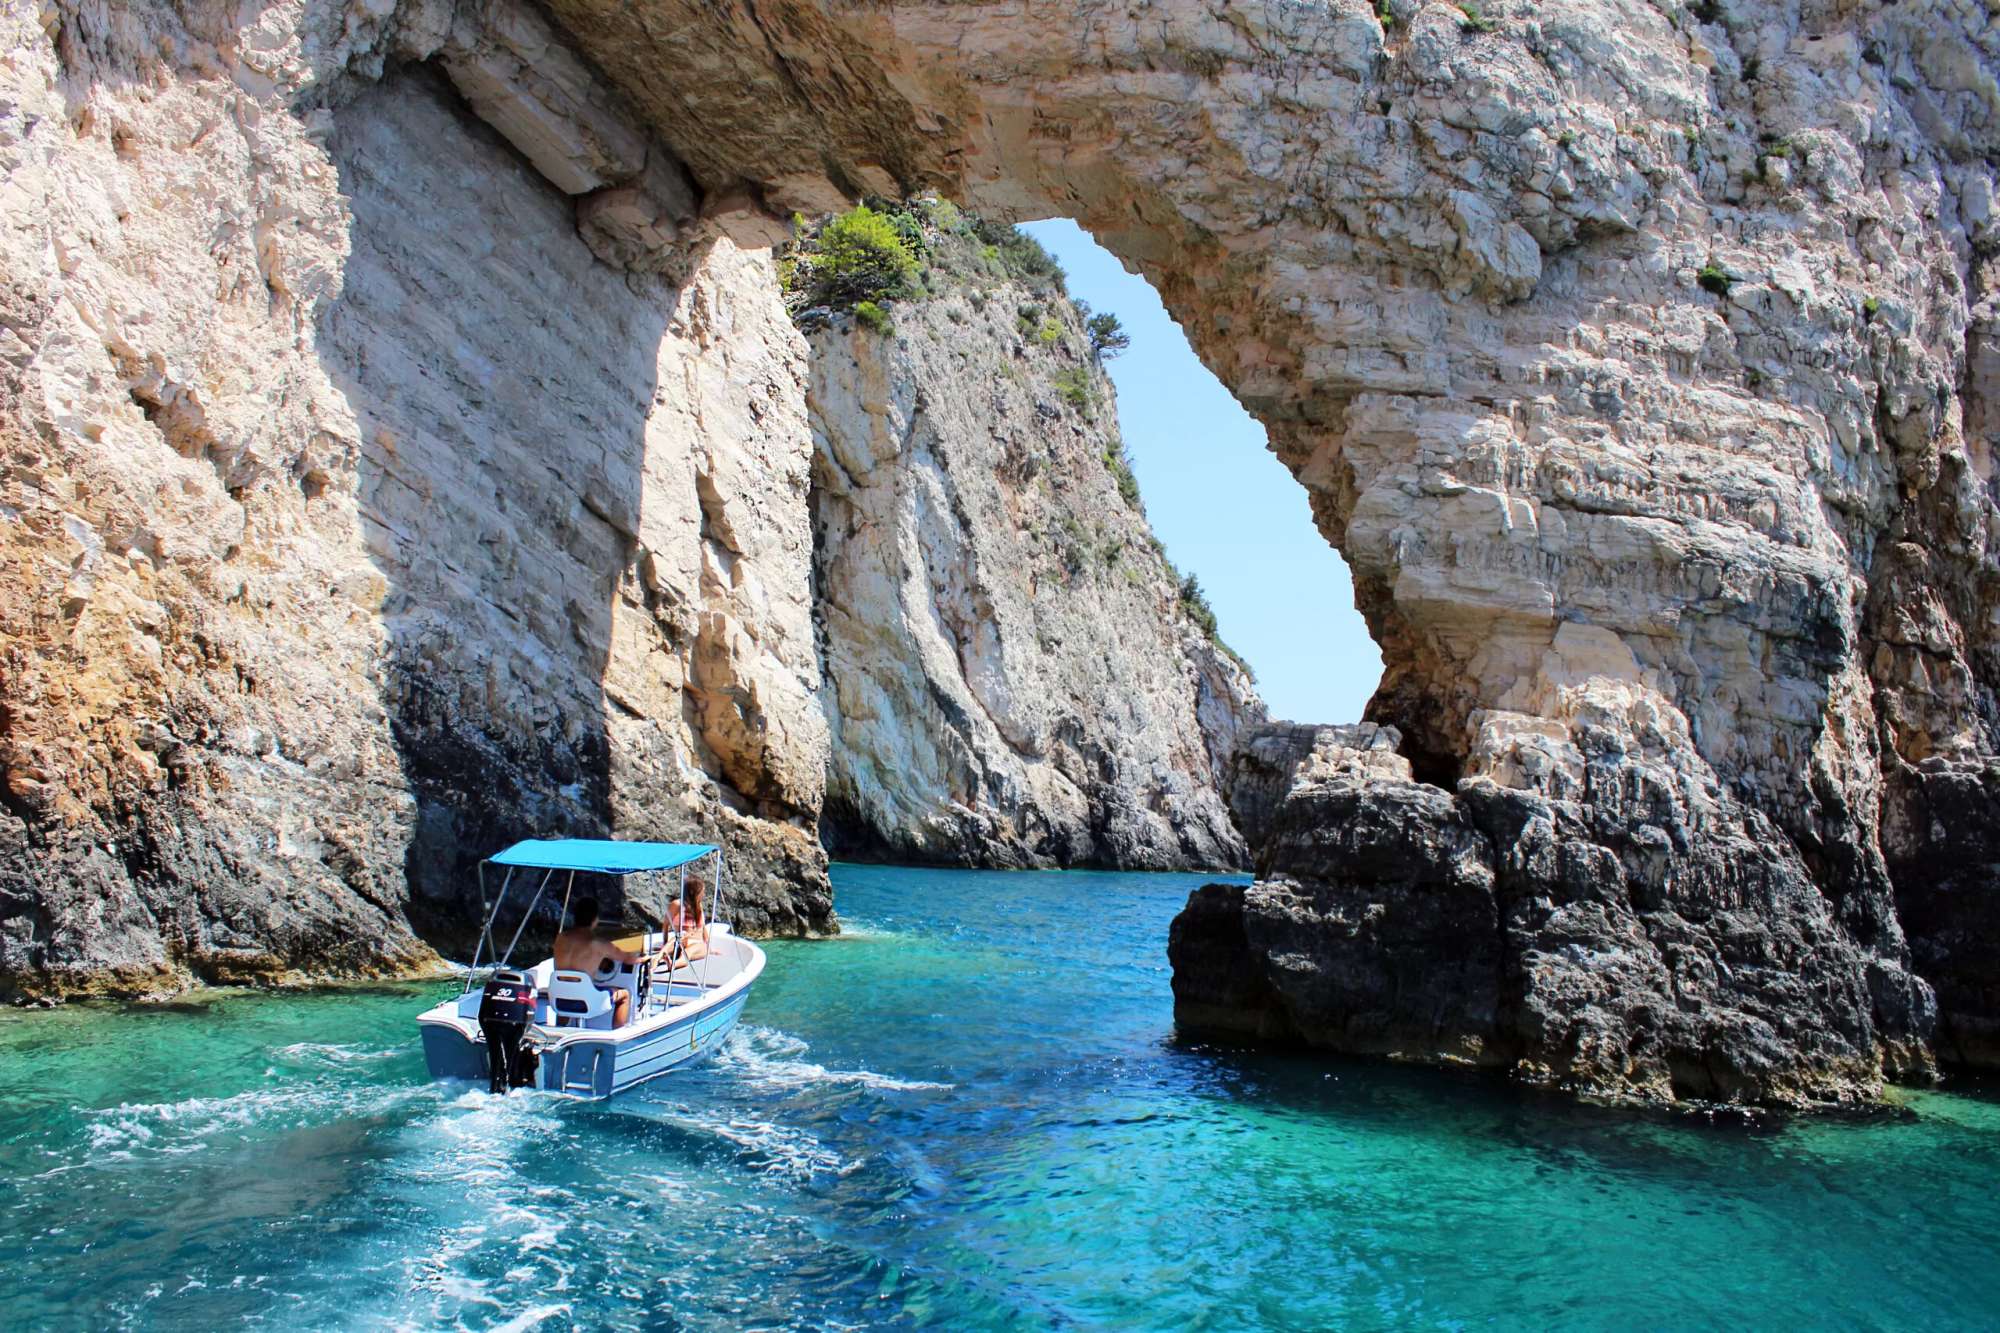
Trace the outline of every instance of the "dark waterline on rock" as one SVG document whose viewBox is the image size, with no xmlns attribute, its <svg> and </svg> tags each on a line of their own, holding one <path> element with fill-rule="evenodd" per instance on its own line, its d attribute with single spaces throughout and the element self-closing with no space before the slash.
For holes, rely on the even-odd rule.
<svg viewBox="0 0 2000 1333">
<path fill-rule="evenodd" d="M 1857 1122 L 1784 1121 L 1752 1132 L 1603 1111 L 1434 1072 L 1212 1050 L 1175 1041 L 1161 939 L 1197 876 L 916 870 L 843 865 L 834 872 L 850 934 L 830 942 L 777 944 L 739 1037 L 709 1066 L 600 1106 L 521 1095 L 505 1101 L 425 1082 L 410 1019 L 437 984 L 288 995 L 218 992 L 199 1004 L 10 1014 L 0 1020 L 0 1266 L 11 1326 L 195 1328 L 254 1318 L 310 1327 L 1174 1326 L 1987 1326 L 2000 1300 L 1991 1239 L 2000 1229 L 2000 1105 L 1990 1094 L 1912 1093 L 1910 1116 Z"/>
</svg>

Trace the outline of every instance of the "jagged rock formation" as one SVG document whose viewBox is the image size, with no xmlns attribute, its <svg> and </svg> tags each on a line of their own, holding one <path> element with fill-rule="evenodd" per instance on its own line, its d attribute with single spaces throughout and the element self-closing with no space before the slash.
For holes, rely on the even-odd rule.
<svg viewBox="0 0 2000 1333">
<path fill-rule="evenodd" d="M 360 82 L 434 56 L 552 187 L 582 200 L 574 209 L 595 253 L 675 280 L 702 252 L 694 239 L 721 225 L 756 241 L 774 214 L 929 188 L 997 217 L 1075 216 L 1158 286 L 1200 352 L 1269 428 L 1346 557 L 1388 666 L 1371 718 L 1396 725 L 1413 777 L 1491 838 L 1490 808 L 1550 811 L 1509 899 L 1546 903 L 1565 947 L 1537 955 L 1551 1004 L 1659 993 L 1621 968 L 1592 965 L 1617 943 L 1698 1007 L 1733 958 L 1706 915 L 1722 868 L 1753 844 L 1769 854 L 1721 885 L 1772 940 L 1802 942 L 1821 989 L 1790 985 L 1781 966 L 1750 977 L 1738 1010 L 1767 1024 L 1770 1042 L 1739 1058 L 1730 1026 L 1675 1025 L 1699 1067 L 1626 1085 L 1664 1096 L 1716 1089 L 1749 1099 L 1867 1095 L 1883 1072 L 1921 1073 L 1932 1045 L 1968 1061 L 1991 1058 L 1995 884 L 1989 830 L 2000 816 L 1991 364 L 1994 161 L 2000 148 L 2000 32 L 1971 0 L 1238 5 L 1216 0 L 1089 10 L 1043 2 L 834 6 L 816 0 L 552 0 L 556 38 L 524 40 L 491 6 L 283 4 L 180 16 L 64 2 L 8 17 L 7 395 L 10 444 L 25 450 L 6 540 L 37 563 L 19 666 L 9 666 L 8 836 L 21 844 L 83 829 L 72 862 L 99 865 L 110 892 L 155 872 L 128 859 L 127 820 L 166 806 L 134 777 L 135 806 L 97 794 L 103 756 L 157 752 L 87 743 L 88 712 L 50 701 L 100 667 L 92 635 L 110 635 L 145 674 L 145 625 L 168 626 L 159 658 L 174 683 L 111 684 L 102 716 L 157 717 L 152 701 L 201 699 L 245 659 L 259 688 L 355 732 L 334 749 L 390 792 L 409 790 L 359 681 L 384 650 L 374 611 L 349 612 L 327 591 L 350 571 L 297 535 L 340 518 L 303 491 L 359 468 L 351 428 L 314 453 L 318 311 L 345 263 L 346 220 L 323 141 Z M 52 957 L 45 890 L 16 876 L 5 887 L 11 961 Z M 327 852 L 310 877 L 322 902 L 381 900 L 371 851 Z M 1571 1045 L 1589 1024 L 1554 1024 L 1521 1058 L 1583 1085 L 1613 1066 Z M 242 459 L 268 458 L 301 496 L 267 512 L 228 494 Z M 1565 866 L 1617 859 L 1620 911 L 1576 902 Z M 191 550 L 223 581 L 170 602 L 148 582 Z M 307 779 L 261 760 L 260 771 L 319 821 L 361 783 L 315 802 Z M 88 625 L 55 618 L 88 587 L 104 618 Z M 1338 866 L 1282 861 L 1304 879 L 1339 882 Z M 202 362 L 209 330 L 229 329 L 230 354 Z M 587 128 L 606 106 L 635 138 Z M 214 707 L 225 735 L 245 708 L 234 696 Z M 238 585 L 235 560 L 273 571 Z"/>
<path fill-rule="evenodd" d="M 810 310 L 819 606 L 831 758 L 822 836 L 835 855 L 963 865 L 1240 868 L 1246 855 L 1217 790 L 1239 726 L 1263 715 L 1247 672 L 1187 616 L 1176 575 L 1153 540 L 1121 452 L 1113 388 L 1093 356 L 1078 310 L 1054 285 L 1008 274 L 950 205 L 928 208 L 926 294 L 893 305 L 893 328 L 881 333 L 854 319 Z"/>
<path fill-rule="evenodd" d="M 1376 1055 L 1500 1067 L 1527 1081 L 1600 1095 L 1659 1101 L 1686 1097 L 1805 1106 L 1857 1101 L 1878 1072 L 1869 961 L 1838 926 L 1785 840 L 1753 824 L 1746 836 L 1680 822 L 1670 769 L 1656 760 L 1603 757 L 1587 765 L 1578 799 L 1555 799 L 1485 781 L 1465 783 L 1456 794 L 1414 781 L 1394 728 L 1253 728 L 1238 757 L 1230 795 L 1258 849 L 1257 883 L 1203 887 L 1175 923 L 1170 942 L 1179 1017 L 1190 1028 Z"/>
</svg>

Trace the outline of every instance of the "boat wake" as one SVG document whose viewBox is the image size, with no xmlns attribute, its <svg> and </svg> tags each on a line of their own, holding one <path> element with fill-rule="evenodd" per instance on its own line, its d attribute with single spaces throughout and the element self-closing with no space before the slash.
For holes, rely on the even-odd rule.
<svg viewBox="0 0 2000 1333">
<path fill-rule="evenodd" d="M 86 1127 L 93 1160 L 128 1160 L 140 1152 L 173 1155 L 202 1151 L 212 1138 L 274 1124 L 288 1128 L 386 1112 L 413 1099 L 433 1094 L 425 1086 L 364 1086 L 337 1088 L 315 1083 L 278 1084 L 220 1097 L 198 1097 L 159 1103 L 128 1103 L 86 1113 L 92 1118 Z"/>
<path fill-rule="evenodd" d="M 395 1058 L 404 1053 L 394 1049 L 366 1049 L 338 1043 L 300 1042 L 275 1049 L 273 1054 L 281 1059 L 296 1063 L 316 1064 L 333 1067 L 344 1067 L 372 1061 Z"/>
<path fill-rule="evenodd" d="M 802 1058 L 810 1049 L 809 1043 L 793 1035 L 753 1025 L 741 1025 L 715 1058 L 715 1065 L 765 1088 L 804 1088 L 816 1086 L 852 1086 L 880 1092 L 952 1091 L 953 1083 L 899 1078 L 865 1069 L 835 1070 Z"/>
<path fill-rule="evenodd" d="M 778 1176 L 804 1182 L 824 1174 L 844 1175 L 858 1166 L 804 1130 L 750 1117 L 733 1117 L 719 1123 L 699 1123 L 695 1126 L 741 1149 L 745 1164 L 767 1175 Z"/>
</svg>

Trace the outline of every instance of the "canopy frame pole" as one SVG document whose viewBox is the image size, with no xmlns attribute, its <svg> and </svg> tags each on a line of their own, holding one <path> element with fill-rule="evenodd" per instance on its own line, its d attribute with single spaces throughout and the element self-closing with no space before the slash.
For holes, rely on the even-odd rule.
<svg viewBox="0 0 2000 1333">
<path fill-rule="evenodd" d="M 641 965 L 641 975 L 644 981 L 645 997 L 640 1013 L 641 1017 L 656 1008 L 655 974 L 660 955 L 647 950 L 651 932 L 647 924 L 648 916 L 641 915 L 640 951 L 644 956 L 644 961 Z M 659 871 L 642 872 L 643 882 L 646 886 L 645 892 L 649 894 L 655 885 Z M 624 912 L 629 912 L 633 903 L 629 893 L 625 898 Z M 671 982 L 669 974 L 667 990 L 670 1000 Z M 664 920 L 661 949 L 665 947 Z"/>
<path fill-rule="evenodd" d="M 720 913 L 723 886 L 722 873 L 723 867 L 721 850 L 719 846 L 713 854 L 715 862 L 712 872 L 714 881 L 714 891 L 710 909 L 704 916 L 703 928 L 705 949 L 696 981 L 705 992 L 708 988 L 707 978 L 710 953 L 708 924 Z"/>
<path fill-rule="evenodd" d="M 491 927 L 510 884 L 514 868 L 509 866 L 498 894 L 489 913 L 484 886 L 484 872 L 487 861 L 481 860 L 477 867 L 481 906 L 482 928 L 475 946 L 475 954 L 466 976 L 465 993 L 471 989 L 473 978 L 478 969 L 482 952 L 491 941 Z"/>
<path fill-rule="evenodd" d="M 560 930 L 563 924 L 569 920 L 569 907 L 576 872 L 573 868 L 568 871 L 568 879 L 566 885 L 562 907 L 562 912 L 558 924 Z"/>
<path fill-rule="evenodd" d="M 547 870 L 516 931 L 513 936 L 505 953 L 497 962 L 495 966 L 504 966 L 511 961 L 511 955 L 542 896 L 554 871 L 552 867 Z"/>
<path fill-rule="evenodd" d="M 668 984 L 668 1004 L 671 1009 L 673 1003 L 672 988 L 673 973 L 688 962 L 686 903 L 687 861 L 676 867 L 677 879 L 675 924 L 676 928 L 670 946 Z M 676 953 L 679 957 L 679 963 L 673 961 Z"/>
</svg>

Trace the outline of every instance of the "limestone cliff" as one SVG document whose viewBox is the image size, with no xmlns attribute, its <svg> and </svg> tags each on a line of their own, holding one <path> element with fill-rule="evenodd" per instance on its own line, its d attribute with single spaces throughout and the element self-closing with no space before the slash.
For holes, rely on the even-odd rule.
<svg viewBox="0 0 2000 1333">
<path fill-rule="evenodd" d="M 871 324 L 824 307 L 802 306 L 811 346 L 817 572 L 831 757 L 822 836 L 835 855 L 990 866 L 1241 867 L 1246 857 L 1217 789 L 1239 726 L 1263 715 L 1247 672 L 1188 615 L 1179 579 L 1150 534 L 1119 436 L 1114 393 L 1057 273 L 1020 273 L 951 205 L 925 204 L 900 215 L 926 262 L 916 292 Z"/>
<path fill-rule="evenodd" d="M 468 859 L 516 836 L 562 832 L 725 839 L 735 854 L 737 914 L 748 929 L 819 929 L 831 918 L 815 830 L 827 752 L 810 615 L 805 348 L 780 303 L 771 259 L 687 215 L 654 228 L 653 262 L 615 267 L 593 252 L 624 214 L 579 206 L 578 192 L 667 176 L 669 160 L 537 19 L 496 5 L 396 41 L 333 10 L 273 8 L 244 31 L 222 7 L 13 7 L 5 15 L 3 295 L 6 489 L 0 501 L 7 664 L 0 693 L 0 988 L 46 991 L 401 969 L 431 956 L 416 934 L 461 939 L 477 906 Z M 511 144 L 470 109 L 481 105 L 519 137 Z"/>
<path fill-rule="evenodd" d="M 1735 964 L 1703 922 L 1718 891 L 1832 959 L 1840 985 L 1803 990 L 1759 972 L 1775 1064 L 1736 1093 L 1783 1100 L 1818 1060 L 1805 1031 L 1844 1031 L 1857 1055 L 1819 1088 L 1868 1096 L 1883 1073 L 1922 1074 L 1938 1032 L 1956 1054 L 1980 1059 L 1996 1019 L 1986 936 L 1999 873 L 1978 830 L 2000 818 L 1993 666 L 1996 504 L 1983 390 L 2000 40 L 1984 7 L 1959 0 L 1882 7 L 1738 0 L 1695 6 L 1599 0 L 1461 7 L 1405 0 L 1250 7 L 1194 0 L 1157 6 L 713 4 L 555 0 L 554 11 L 708 184 L 749 180 L 773 203 L 929 187 L 998 216 L 1067 213 L 1151 277 L 1210 365 L 1271 428 L 1274 447 L 1311 493 L 1320 528 L 1346 554 L 1387 668 L 1370 717 L 1397 726 L 1414 776 L 1468 801 L 1513 792 L 1562 815 L 1523 883 L 1562 945 L 1516 961 L 1552 999 L 1522 1066 L 1591 1083 L 1589 994 L 1616 1008 L 1636 974 L 1592 965 L 1622 940 L 1666 993 Z M 1621 858 L 1666 837 L 1657 895 L 1580 899 L 1556 866 Z M 1750 844 L 1777 858 L 1756 893 L 1713 884 L 1710 871 Z M 1673 1072 L 1727 1058 L 1699 1037 L 1666 1050 L 1662 1096 L 1711 1085 Z"/>
<path fill-rule="evenodd" d="M 4 913 L 6 969 L 290 958 L 307 935 L 369 967 L 407 954 L 389 852 L 462 808 L 423 794 L 485 786 L 406 750 L 408 736 L 460 736 L 494 775 L 528 774 L 552 805 L 628 831 L 750 819 L 780 847 L 802 847 L 824 755 L 805 609 L 761 563 L 807 567 L 804 394 L 692 396 L 747 340 L 799 376 L 802 355 L 751 255 L 785 214 L 934 190 L 997 219 L 1068 214 L 1149 275 L 1208 363 L 1264 423 L 1351 567 L 1388 670 L 1370 719 L 1397 728 L 1418 816 L 1372 835 L 1379 870 L 1349 873 L 1338 856 L 1357 809 L 1327 783 L 1302 783 L 1299 826 L 1264 856 L 1271 894 L 1332 895 L 1309 937 L 1333 948 L 1346 902 L 1401 915 L 1370 883 L 1424 878 L 1447 843 L 1494 871 L 1519 1071 L 1584 1088 L 1786 1101 L 1871 1096 L 1883 1077 L 1994 1057 L 2000 776 L 2000 543 L 1991 400 L 2000 26 L 1972 0 L 1873 6 L 1810 0 L 1235 4 L 756 0 L 550 0 L 555 28 L 502 4 L 277 0 L 261 7 L 56 2 L 6 11 L 4 356 L 8 549 Z M 518 560 L 535 592 L 514 636 L 481 569 L 508 556 L 488 528 L 440 522 L 393 543 L 365 519 L 392 452 L 481 467 L 456 448 L 513 376 L 543 381 L 488 492 L 551 535 Z M 662 397 L 731 441 L 697 492 L 679 565 L 701 569 L 691 648 L 660 622 L 650 518 L 607 507 L 595 442 L 669 427 Z M 378 243 L 343 180 L 342 119 L 415 114 L 366 106 L 371 85 L 448 110 L 409 146 L 472 177 Z M 458 287 L 410 281 L 381 353 L 487 390 L 451 421 L 422 382 L 385 395 L 333 343 L 347 267 L 370 246 L 430 253 Z M 596 694 L 637 648 L 687 663 L 679 714 L 618 721 Z M 411 708 L 405 631 L 457 712 Z M 507 653 L 523 646 L 545 708 L 509 714 Z M 611 344 L 657 319 L 664 338 L 640 354 Z M 621 609 L 600 671 L 594 607 Z M 498 302 L 516 303 L 485 335 L 462 325 Z M 531 191 L 480 188 L 510 163 Z M 625 274 L 584 278 L 575 246 Z M 1741 1020 L 1665 1020 L 1718 1003 Z M 538 245 L 502 242 L 542 210 Z M 746 444 L 733 411 L 775 423 Z"/>
</svg>

